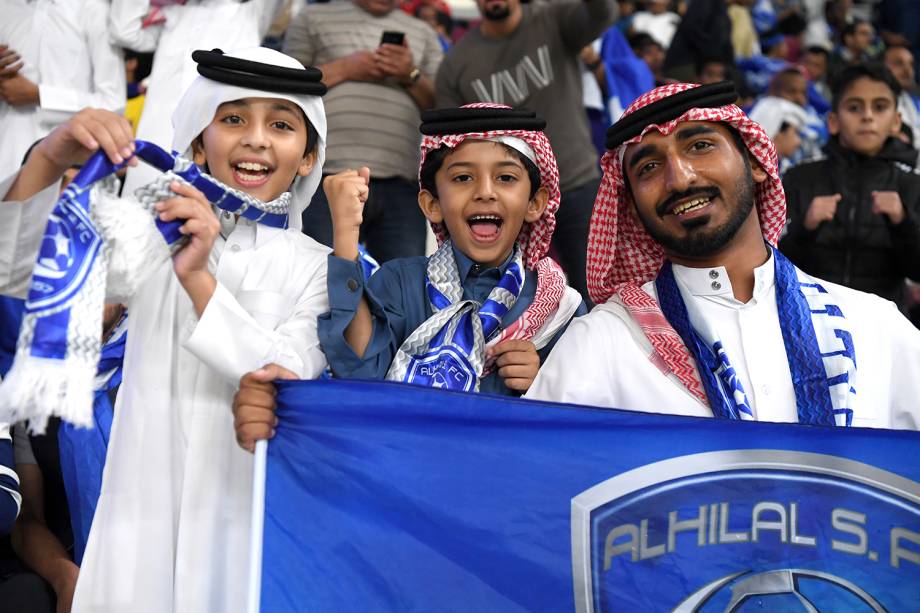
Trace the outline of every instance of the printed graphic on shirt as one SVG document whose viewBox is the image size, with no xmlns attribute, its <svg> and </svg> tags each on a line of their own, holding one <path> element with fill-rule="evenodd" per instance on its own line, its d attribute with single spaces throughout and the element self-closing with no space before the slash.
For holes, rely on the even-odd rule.
<svg viewBox="0 0 920 613">
<path fill-rule="evenodd" d="M 548 44 L 544 44 L 537 49 L 536 59 L 526 54 L 512 70 L 505 69 L 494 72 L 486 80 L 478 79 L 472 81 L 471 86 L 480 102 L 489 102 L 514 106 L 519 106 L 534 92 L 548 87 L 553 83 L 554 77 Z"/>
</svg>

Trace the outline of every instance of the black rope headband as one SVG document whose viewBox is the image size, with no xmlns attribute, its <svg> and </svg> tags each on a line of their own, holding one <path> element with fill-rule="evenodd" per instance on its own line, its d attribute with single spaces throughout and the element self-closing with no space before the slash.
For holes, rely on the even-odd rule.
<svg viewBox="0 0 920 613">
<path fill-rule="evenodd" d="M 421 112 L 420 133 L 427 136 L 439 135 L 462 134 L 500 130 L 514 130 L 543 131 L 547 122 L 532 111 L 525 109 L 488 108 L 445 108 Z"/>
<path fill-rule="evenodd" d="M 318 68 L 308 67 L 301 69 L 291 68 L 228 56 L 220 48 L 211 51 L 197 50 L 192 53 L 192 58 L 197 64 L 198 73 L 208 79 L 227 84 L 279 93 L 301 94 L 321 96 L 327 92 L 327 86 L 321 82 L 323 74 Z"/>
</svg>

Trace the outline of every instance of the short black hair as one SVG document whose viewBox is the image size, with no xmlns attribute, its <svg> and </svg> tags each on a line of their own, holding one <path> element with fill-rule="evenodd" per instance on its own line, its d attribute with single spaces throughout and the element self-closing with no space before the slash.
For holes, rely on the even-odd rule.
<svg viewBox="0 0 920 613">
<path fill-rule="evenodd" d="M 832 83 L 832 110 L 837 111 L 844 96 L 855 81 L 862 78 L 866 78 L 884 84 L 891 90 L 893 98 L 896 102 L 902 91 L 901 86 L 889 70 L 882 65 L 873 63 L 874 64 L 857 64 L 846 67 L 835 77 Z"/>
<path fill-rule="evenodd" d="M 805 48 L 805 53 L 823 55 L 828 60 L 830 56 L 829 50 L 824 47 L 819 45 L 813 45 Z"/>
<path fill-rule="evenodd" d="M 871 25 L 868 21 L 857 19 L 845 25 L 841 32 L 841 42 L 843 42 L 846 37 L 854 34 L 859 26 L 864 24 Z"/>
<path fill-rule="evenodd" d="M 438 198 L 435 176 L 438 170 L 442 167 L 444 160 L 453 149 L 445 145 L 427 153 L 425 160 L 420 170 L 419 177 L 421 188 L 431 193 L 434 197 Z M 520 160 L 526 171 L 530 182 L 530 192 L 529 199 L 533 199 L 537 191 L 541 186 L 540 172 L 536 164 L 519 151 L 502 144 L 506 149 Z"/>
</svg>

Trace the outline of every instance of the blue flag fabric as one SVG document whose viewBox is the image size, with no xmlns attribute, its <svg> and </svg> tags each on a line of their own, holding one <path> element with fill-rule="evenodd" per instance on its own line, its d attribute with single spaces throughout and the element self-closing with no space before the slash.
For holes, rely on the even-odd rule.
<svg viewBox="0 0 920 613">
<path fill-rule="evenodd" d="M 277 433 L 268 446 L 261 602 L 262 613 L 297 611 L 725 611 L 759 607 L 770 610 L 822 610 L 908 610 L 920 602 L 920 436 L 917 432 L 831 428 L 679 417 L 535 402 L 383 383 L 335 380 L 279 383 Z"/>
</svg>

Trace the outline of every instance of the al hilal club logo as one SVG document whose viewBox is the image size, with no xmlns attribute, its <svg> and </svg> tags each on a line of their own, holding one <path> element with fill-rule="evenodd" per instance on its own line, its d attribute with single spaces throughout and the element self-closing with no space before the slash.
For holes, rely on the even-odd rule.
<svg viewBox="0 0 920 613">
<path fill-rule="evenodd" d="M 704 453 L 674 458 L 635 469 L 592 487 L 572 499 L 572 542 L 576 608 L 579 613 L 622 611 L 730 612 L 761 611 L 835 612 L 840 611 L 920 611 L 920 483 L 860 462 L 828 455 L 774 450 L 740 450 Z"/>
</svg>

